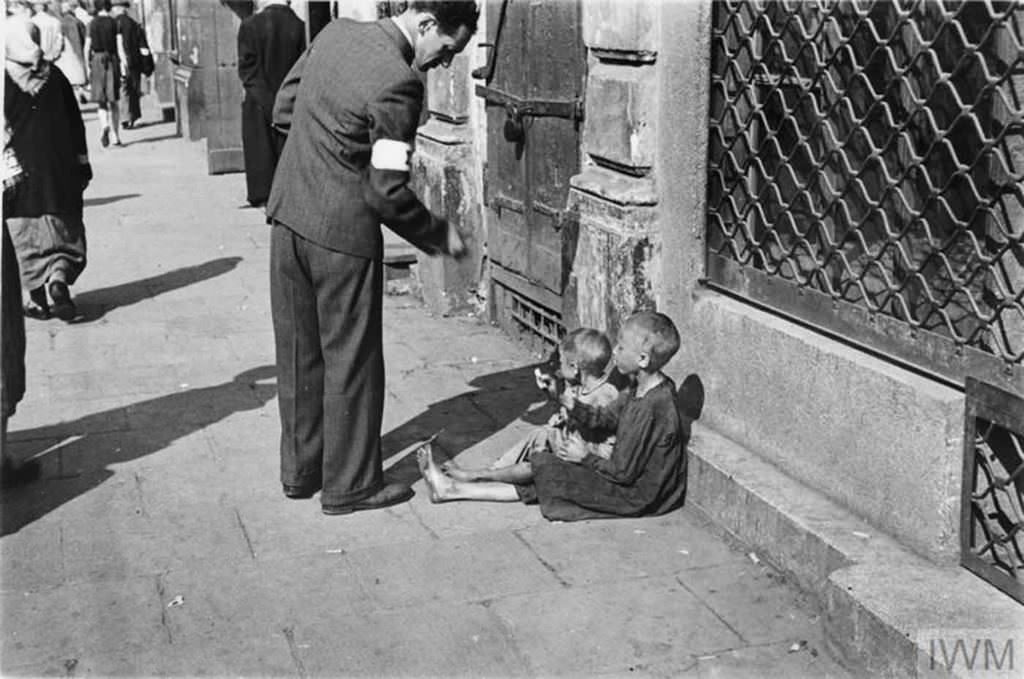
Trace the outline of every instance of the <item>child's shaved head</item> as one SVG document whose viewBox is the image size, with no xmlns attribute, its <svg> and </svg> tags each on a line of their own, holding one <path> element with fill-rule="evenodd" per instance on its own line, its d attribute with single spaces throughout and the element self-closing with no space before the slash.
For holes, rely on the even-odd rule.
<svg viewBox="0 0 1024 679">
<path fill-rule="evenodd" d="M 611 358 L 612 352 L 610 342 L 604 334 L 597 330 L 589 328 L 579 328 L 567 334 L 561 344 L 561 351 L 569 358 L 574 359 L 581 371 L 590 376 L 599 377 L 603 375 Z"/>
<path fill-rule="evenodd" d="M 680 346 L 680 336 L 674 324 L 668 316 L 660 313 L 649 311 L 643 311 L 628 318 L 623 326 L 622 331 L 635 333 L 643 348 L 649 355 L 649 364 L 648 369 L 652 371 L 659 370 L 676 354 Z"/>
</svg>

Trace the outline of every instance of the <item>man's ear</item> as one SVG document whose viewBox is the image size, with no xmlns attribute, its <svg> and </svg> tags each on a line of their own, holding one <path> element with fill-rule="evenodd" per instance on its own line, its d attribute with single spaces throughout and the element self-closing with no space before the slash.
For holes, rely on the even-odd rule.
<svg viewBox="0 0 1024 679">
<path fill-rule="evenodd" d="M 637 365 L 642 369 L 646 370 L 650 364 L 650 355 L 645 352 L 641 352 L 638 356 L 637 361 Z"/>
</svg>

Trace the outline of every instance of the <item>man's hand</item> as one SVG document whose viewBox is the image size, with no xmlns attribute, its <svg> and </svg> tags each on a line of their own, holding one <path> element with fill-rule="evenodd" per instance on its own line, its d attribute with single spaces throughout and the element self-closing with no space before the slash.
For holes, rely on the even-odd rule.
<svg viewBox="0 0 1024 679">
<path fill-rule="evenodd" d="M 447 222 L 446 244 L 445 249 L 447 254 L 456 259 L 462 259 L 468 252 L 468 234 L 462 234 L 453 224 Z"/>
<path fill-rule="evenodd" d="M 587 455 L 582 438 L 577 435 L 571 436 L 565 438 L 562 444 L 555 452 L 556 456 L 565 461 L 575 463 L 580 463 Z"/>
</svg>

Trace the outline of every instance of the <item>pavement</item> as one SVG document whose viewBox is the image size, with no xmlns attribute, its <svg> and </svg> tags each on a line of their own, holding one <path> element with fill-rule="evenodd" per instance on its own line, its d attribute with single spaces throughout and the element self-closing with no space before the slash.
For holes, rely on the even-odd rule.
<svg viewBox="0 0 1024 679">
<path fill-rule="evenodd" d="M 86 114 L 96 178 L 85 194 L 90 263 L 73 290 L 83 317 L 75 323 L 28 320 L 28 393 L 10 424 L 12 455 L 42 460 L 43 478 L 2 496 L 1 673 L 6 676 L 267 676 L 432 677 L 470 676 L 847 677 L 824 649 L 818 611 L 786 579 L 690 508 L 655 519 L 550 523 L 533 506 L 479 503 L 431 504 L 412 455 L 415 442 L 443 429 L 435 449 L 461 463 L 489 462 L 545 416 L 531 373 L 538 355 L 475 317 L 435 317 L 412 295 L 392 295 L 385 299 L 384 336 L 388 381 L 383 441 L 389 475 L 414 482 L 414 500 L 390 509 L 332 517 L 321 514 L 318 500 L 288 501 L 280 491 L 277 456 L 278 424 L 268 286 L 269 231 L 259 211 L 245 208 L 243 175 L 206 176 L 205 144 L 174 138 L 174 124 L 154 123 L 124 133 L 125 148 L 100 149 L 94 115 Z"/>
</svg>

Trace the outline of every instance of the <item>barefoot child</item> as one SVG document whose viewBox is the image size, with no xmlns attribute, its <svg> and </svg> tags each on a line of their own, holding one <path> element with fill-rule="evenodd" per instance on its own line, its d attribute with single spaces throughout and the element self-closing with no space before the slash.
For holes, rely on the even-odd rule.
<svg viewBox="0 0 1024 679">
<path fill-rule="evenodd" d="M 537 452 L 531 456 L 532 481 L 525 483 L 473 482 L 459 481 L 448 476 L 435 464 L 428 445 L 418 451 L 420 468 L 434 502 L 457 500 L 521 501 L 540 504 L 543 515 L 548 519 L 566 521 L 607 517 L 633 517 L 663 514 L 682 505 L 686 493 L 686 436 L 677 407 L 675 384 L 660 370 L 679 349 L 679 333 L 669 318 L 656 312 L 640 312 L 623 324 L 613 356 L 619 372 L 634 377 L 635 385 L 621 394 L 609 407 L 597 408 L 582 403 L 567 391 L 560 398 L 570 420 L 585 428 L 598 429 L 615 426 L 616 440 L 611 456 L 606 460 L 587 452 L 579 439 L 569 437 L 555 453 Z M 546 381 L 550 397 L 556 397 L 553 380 Z"/>
<path fill-rule="evenodd" d="M 610 456 L 614 441 L 614 428 L 596 430 L 578 426 L 567 419 L 567 411 L 563 408 L 551 418 L 547 424 L 536 429 L 502 456 L 494 465 L 486 469 L 463 469 L 451 462 L 443 466 L 445 474 L 458 481 L 499 481 L 509 483 L 528 483 L 533 477 L 530 459 L 536 451 L 553 452 L 563 446 L 566 437 L 580 438 L 586 451 L 606 459 Z M 566 388 L 578 401 L 595 406 L 608 406 L 618 397 L 618 389 L 608 381 L 611 344 L 602 332 L 588 328 L 580 328 L 568 334 L 562 341 L 559 348 L 560 372 L 566 383 Z M 545 389 L 552 377 L 537 370 L 538 387 Z"/>
</svg>

